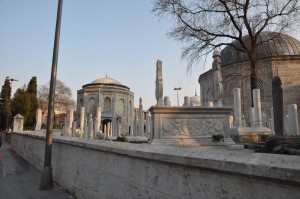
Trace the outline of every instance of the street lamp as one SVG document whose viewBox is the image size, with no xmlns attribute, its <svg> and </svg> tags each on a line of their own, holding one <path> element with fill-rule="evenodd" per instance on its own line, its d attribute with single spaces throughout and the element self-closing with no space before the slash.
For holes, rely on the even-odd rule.
<svg viewBox="0 0 300 199">
<path fill-rule="evenodd" d="M 8 106 L 7 114 L 6 121 L 6 132 L 10 131 L 9 130 L 9 123 L 10 119 L 9 121 L 10 113 L 10 106 Z M 19 81 L 16 79 L 14 79 L 7 76 L 6 79 L 7 80 L 8 80 L 11 85 L 13 81 Z M 10 99 L 11 92 L 9 92 L 9 101 Z M 11 86 L 10 85 L 10 89 L 11 91 Z"/>
<path fill-rule="evenodd" d="M 182 89 L 181 87 L 176 87 L 173 89 L 177 91 L 177 103 L 179 107 L 179 98 L 178 91 Z"/>
<path fill-rule="evenodd" d="M 60 33 L 61 21 L 62 8 L 63 0 L 59 0 L 58 2 L 58 6 L 56 24 L 55 37 L 53 53 L 52 66 L 51 74 L 50 87 L 49 97 L 48 110 L 47 124 L 46 139 L 45 147 L 44 166 L 42 172 L 42 176 L 39 190 L 48 190 L 53 188 L 52 168 L 51 164 L 52 146 L 53 123 L 54 112 L 55 90 L 56 81 L 57 67 L 58 54 L 59 44 Z"/>
</svg>

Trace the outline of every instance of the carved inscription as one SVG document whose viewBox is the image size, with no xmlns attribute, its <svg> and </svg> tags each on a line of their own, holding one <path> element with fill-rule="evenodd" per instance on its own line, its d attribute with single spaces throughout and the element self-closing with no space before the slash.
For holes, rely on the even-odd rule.
<svg viewBox="0 0 300 199">
<path fill-rule="evenodd" d="M 225 132 L 223 121 L 220 119 L 173 119 L 169 120 L 163 121 L 162 129 L 162 133 L 164 137 L 181 136 L 206 136 L 218 134 Z"/>
</svg>

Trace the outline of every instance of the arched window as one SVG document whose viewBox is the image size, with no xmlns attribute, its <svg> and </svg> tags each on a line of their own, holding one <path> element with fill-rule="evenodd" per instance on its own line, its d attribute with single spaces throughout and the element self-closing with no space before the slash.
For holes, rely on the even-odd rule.
<svg viewBox="0 0 300 199">
<path fill-rule="evenodd" d="M 110 111 L 111 111 L 111 99 L 109 97 L 105 97 L 104 102 L 104 111 L 107 111 L 105 112 Z"/>
<path fill-rule="evenodd" d="M 124 115 L 125 113 L 125 103 L 124 99 L 119 99 L 118 108 L 119 109 L 118 112 L 119 114 Z"/>
</svg>

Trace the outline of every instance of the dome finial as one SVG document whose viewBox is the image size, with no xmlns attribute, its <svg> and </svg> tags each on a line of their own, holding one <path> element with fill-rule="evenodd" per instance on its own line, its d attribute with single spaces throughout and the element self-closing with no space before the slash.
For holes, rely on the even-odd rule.
<svg viewBox="0 0 300 199">
<path fill-rule="evenodd" d="M 195 96 L 197 96 L 197 89 L 195 89 Z"/>
<path fill-rule="evenodd" d="M 108 77 L 107 72 L 105 77 L 107 78 Z"/>
</svg>

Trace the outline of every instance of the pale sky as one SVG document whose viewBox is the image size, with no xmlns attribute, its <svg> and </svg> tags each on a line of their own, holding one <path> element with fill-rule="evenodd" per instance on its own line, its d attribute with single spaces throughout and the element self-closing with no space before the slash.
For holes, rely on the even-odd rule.
<svg viewBox="0 0 300 199">
<path fill-rule="evenodd" d="M 142 0 L 112 0 L 108 1 L 92 0 L 64 0 L 62 18 L 61 33 L 57 77 L 72 89 L 74 100 L 77 96 L 77 92 L 82 86 L 106 75 L 110 76 L 130 88 L 135 94 L 135 106 L 138 106 L 139 97 L 143 98 L 144 110 L 156 104 L 155 91 L 156 60 L 160 59 L 163 63 L 164 95 L 170 97 L 172 105 L 178 104 L 174 87 L 183 87 L 179 93 L 181 105 L 185 96 L 193 96 L 196 88 L 199 96 L 200 88 L 198 81 L 199 74 L 203 71 L 200 66 L 190 75 L 186 74 L 186 62 L 180 59 L 182 45 L 166 36 L 167 31 L 173 22 L 166 19 L 160 19 L 151 12 L 152 6 L 152 1 Z M 57 11 L 57 1 L 33 0 L 0 0 L 0 85 L 2 86 L 6 76 L 20 80 L 12 84 L 13 92 L 18 88 L 28 83 L 32 76 L 37 76 L 38 85 L 46 84 L 50 79 L 56 17 Z"/>
<path fill-rule="evenodd" d="M 172 106 L 177 104 L 176 92 L 173 87 L 183 87 L 179 93 L 181 105 L 185 96 L 193 96 L 196 88 L 199 96 L 200 88 L 198 81 L 199 75 L 205 71 L 211 68 L 211 60 L 206 63 L 199 62 L 190 75 L 186 73 L 187 62 L 180 58 L 182 44 L 168 38 L 166 34 L 173 22 L 164 18 L 160 19 L 151 12 L 152 6 L 152 0 L 111 0 L 107 1 L 101 0 L 64 0 L 62 16 L 61 33 L 57 77 L 72 89 L 74 100 L 77 96 L 77 92 L 82 86 L 106 75 L 115 79 L 127 86 L 135 93 L 135 107 L 138 107 L 138 99 L 142 96 L 144 109 L 148 109 L 152 105 L 156 104 L 155 91 L 156 60 L 161 59 L 163 64 L 164 96 L 170 96 Z M 37 76 L 38 86 L 46 84 L 50 79 L 56 17 L 58 0 L 0 0 L 0 85 L 2 86 L 6 76 L 20 80 L 12 83 L 13 91 L 29 82 L 32 76 Z"/>
</svg>

